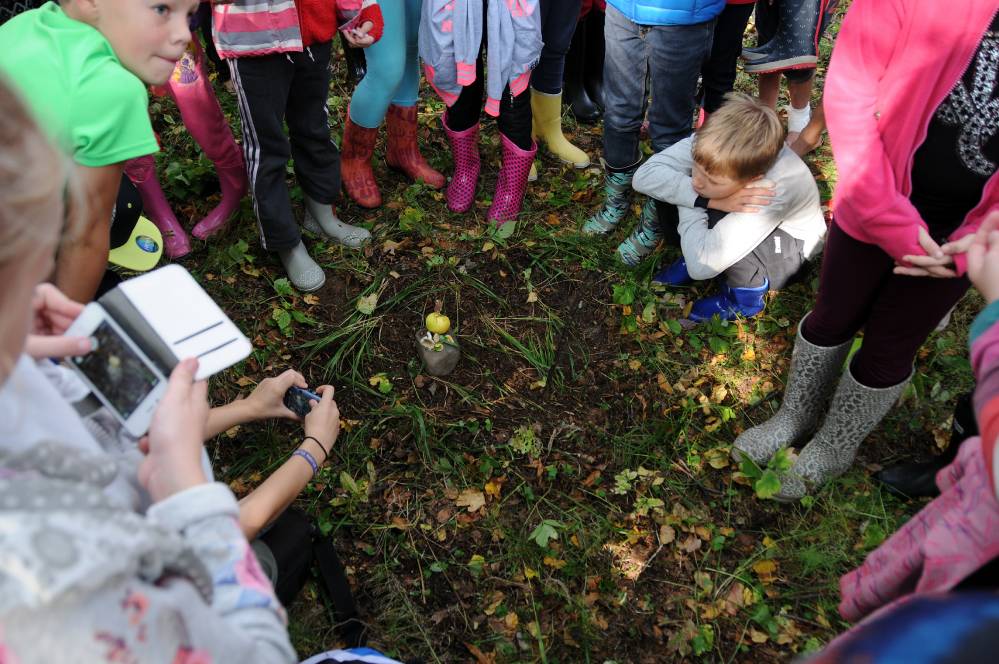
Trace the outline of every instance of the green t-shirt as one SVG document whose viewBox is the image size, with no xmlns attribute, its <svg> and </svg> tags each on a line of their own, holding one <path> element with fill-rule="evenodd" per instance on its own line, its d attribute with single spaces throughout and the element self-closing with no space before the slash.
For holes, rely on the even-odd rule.
<svg viewBox="0 0 999 664">
<path fill-rule="evenodd" d="M 141 80 L 123 67 L 106 38 L 95 28 L 68 17 L 56 2 L 49 2 L 38 9 L 22 13 L 0 27 L 0 71 L 8 77 L 26 100 L 44 131 L 79 164 L 90 167 L 105 166 L 156 152 L 158 147 L 148 114 L 148 92 Z"/>
</svg>

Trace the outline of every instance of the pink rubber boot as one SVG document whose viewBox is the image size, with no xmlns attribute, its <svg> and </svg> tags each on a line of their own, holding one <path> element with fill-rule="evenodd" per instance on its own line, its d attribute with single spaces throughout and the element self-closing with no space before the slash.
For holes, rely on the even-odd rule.
<svg viewBox="0 0 999 664">
<path fill-rule="evenodd" d="M 222 201 L 193 227 L 192 234 L 199 239 L 206 239 L 222 230 L 231 216 L 239 207 L 240 201 L 247 191 L 247 179 L 241 151 L 233 136 L 228 123 L 219 105 L 205 70 L 205 57 L 199 42 L 195 38 L 177 65 L 168 83 L 169 92 L 176 102 L 185 126 L 210 160 L 214 162 L 222 194 Z"/>
<path fill-rule="evenodd" d="M 537 144 L 533 142 L 530 150 L 522 150 L 506 136 L 501 133 L 502 155 L 502 164 L 497 181 L 493 201 L 488 213 L 488 218 L 501 226 L 516 219 L 520 211 L 525 193 L 530 169 L 537 150 Z"/>
<path fill-rule="evenodd" d="M 191 252 L 190 241 L 185 231 L 174 215 L 157 179 L 154 158 L 149 155 L 128 160 L 125 164 L 124 169 L 125 173 L 139 191 L 142 200 L 144 215 L 152 221 L 162 233 L 165 252 L 170 259 L 177 259 Z"/>
<path fill-rule="evenodd" d="M 465 212 L 471 208 L 475 198 L 475 192 L 480 171 L 480 159 L 478 147 L 479 123 L 461 132 L 452 131 L 447 125 L 446 116 L 442 120 L 442 124 L 451 147 L 454 164 L 454 172 L 446 192 L 447 207 L 454 212 Z"/>
</svg>

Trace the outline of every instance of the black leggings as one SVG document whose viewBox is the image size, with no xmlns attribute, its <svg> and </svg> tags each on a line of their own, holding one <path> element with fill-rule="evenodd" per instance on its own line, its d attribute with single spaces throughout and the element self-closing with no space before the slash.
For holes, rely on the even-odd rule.
<svg viewBox="0 0 999 664">
<path fill-rule="evenodd" d="M 883 388 L 898 384 L 910 375 L 917 351 L 944 316 L 961 298 L 971 285 L 966 277 L 950 278 L 915 277 L 893 274 L 895 263 L 892 257 L 879 247 L 852 238 L 834 222 L 827 237 L 817 298 L 813 309 L 801 329 L 802 336 L 810 343 L 821 346 L 833 346 L 848 342 L 861 328 L 865 330 L 863 344 L 852 360 L 851 370 L 859 383 L 872 388 Z"/>
<path fill-rule="evenodd" d="M 459 132 L 470 128 L 479 122 L 483 106 L 483 96 L 485 91 L 483 58 L 487 33 L 485 25 L 482 26 L 483 42 L 476 61 L 476 76 L 474 82 L 463 88 L 457 100 L 447 111 L 446 118 L 447 126 L 453 131 Z M 515 98 L 511 95 L 508 85 L 502 95 L 497 123 L 499 131 L 523 150 L 530 150 L 533 144 L 532 133 L 532 117 L 529 91 L 525 90 Z"/>
<path fill-rule="evenodd" d="M 722 105 L 724 95 L 733 90 L 737 72 L 737 62 L 742 49 L 743 35 L 753 10 L 754 4 L 726 4 L 715 25 L 711 52 L 708 60 L 702 67 L 701 73 L 702 79 L 703 107 L 707 113 L 713 113 Z"/>
<path fill-rule="evenodd" d="M 533 143 L 531 134 L 532 126 L 532 119 L 529 90 L 526 90 L 516 97 L 511 96 L 508 85 L 502 95 L 497 123 L 499 131 L 523 150 L 529 150 Z M 476 78 L 473 83 L 463 88 L 457 100 L 447 111 L 447 125 L 453 131 L 460 132 L 473 126 L 479 122 L 483 104 L 484 86 L 483 56 L 481 50 L 476 62 Z"/>
</svg>

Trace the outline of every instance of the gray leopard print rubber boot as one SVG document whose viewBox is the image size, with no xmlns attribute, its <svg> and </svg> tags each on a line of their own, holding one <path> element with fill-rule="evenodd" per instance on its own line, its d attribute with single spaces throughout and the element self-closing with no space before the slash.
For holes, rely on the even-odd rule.
<svg viewBox="0 0 999 664">
<path fill-rule="evenodd" d="M 731 452 L 733 459 L 740 463 L 746 456 L 760 467 L 764 466 L 775 453 L 801 439 L 816 427 L 831 394 L 851 346 L 851 342 L 831 347 L 816 346 L 803 338 L 801 331 L 809 314 L 806 314 L 799 323 L 783 400 L 779 411 L 768 420 L 743 432 L 736 440 Z"/>
<path fill-rule="evenodd" d="M 858 382 L 848 368 L 843 374 L 832 400 L 829 410 L 821 427 L 810 442 L 803 448 L 798 458 L 787 474 L 781 478 L 781 490 L 774 497 L 780 501 L 787 502 L 801 499 L 807 493 L 809 486 L 818 486 L 844 473 L 852 466 L 858 447 L 898 400 L 911 377 L 896 385 L 885 388 L 870 388 Z"/>
</svg>

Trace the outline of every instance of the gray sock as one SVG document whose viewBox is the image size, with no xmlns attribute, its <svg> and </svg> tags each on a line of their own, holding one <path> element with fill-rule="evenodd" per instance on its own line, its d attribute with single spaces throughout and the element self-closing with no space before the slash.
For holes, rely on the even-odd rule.
<svg viewBox="0 0 999 664">
<path fill-rule="evenodd" d="M 360 248 L 370 240 L 371 235 L 368 230 L 342 222 L 335 214 L 332 205 L 319 203 L 307 195 L 304 196 L 307 213 L 302 225 L 308 231 L 324 235 L 345 246 L 352 248 Z"/>
<path fill-rule="evenodd" d="M 306 292 L 314 291 L 322 287 L 325 282 L 325 275 L 323 270 L 310 256 L 304 244 L 300 241 L 294 248 L 278 252 L 280 259 L 285 268 L 289 278 L 293 284 L 299 291 Z"/>
</svg>

